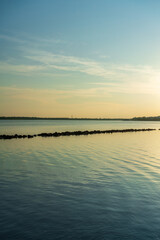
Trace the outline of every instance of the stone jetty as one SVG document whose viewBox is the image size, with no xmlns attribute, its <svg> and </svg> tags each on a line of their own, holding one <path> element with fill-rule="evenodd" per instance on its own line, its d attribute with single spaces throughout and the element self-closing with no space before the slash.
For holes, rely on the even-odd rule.
<svg viewBox="0 0 160 240">
<path fill-rule="evenodd" d="M 108 134 L 119 133 L 136 132 L 154 131 L 157 129 L 146 128 L 148 129 L 128 129 L 110 130 L 103 130 L 83 131 L 70 131 L 60 132 L 48 133 L 44 133 L 29 135 L 21 135 L 17 134 L 11 135 L 4 135 L 6 134 L 0 135 L 0 139 L 5 139 L 3 140 L 12 139 L 20 139 L 29 138 L 27 139 L 38 137 L 52 137 L 69 136 L 76 136 L 85 135 L 102 134 Z"/>
</svg>

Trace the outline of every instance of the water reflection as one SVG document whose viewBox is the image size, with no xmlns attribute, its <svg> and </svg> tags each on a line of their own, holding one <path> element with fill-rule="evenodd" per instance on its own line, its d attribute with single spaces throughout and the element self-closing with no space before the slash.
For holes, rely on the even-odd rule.
<svg viewBox="0 0 160 240">
<path fill-rule="evenodd" d="M 73 137 L 50 138 L 44 139 L 42 138 L 7 141 L 1 141 L 0 181 L 1 193 L 2 191 L 0 210 L 1 214 L 0 223 L 0 233 L 1 239 L 111 239 L 146 239 L 156 239 L 160 238 L 160 205 L 159 201 L 160 197 L 160 182 L 159 178 L 160 162 L 160 150 L 159 146 L 160 138 L 160 134 L 158 130 L 157 132 L 132 133 L 109 135 L 98 135 Z"/>
</svg>

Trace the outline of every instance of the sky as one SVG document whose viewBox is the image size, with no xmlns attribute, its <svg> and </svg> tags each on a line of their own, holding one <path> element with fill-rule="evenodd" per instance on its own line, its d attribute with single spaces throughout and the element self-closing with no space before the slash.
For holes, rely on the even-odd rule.
<svg viewBox="0 0 160 240">
<path fill-rule="evenodd" d="M 110 118 L 144 116 L 160 116 L 160 8 L 160 0 L 51 0 L 0 0 L 0 116 L 60 117 L 69 117 Z"/>
</svg>

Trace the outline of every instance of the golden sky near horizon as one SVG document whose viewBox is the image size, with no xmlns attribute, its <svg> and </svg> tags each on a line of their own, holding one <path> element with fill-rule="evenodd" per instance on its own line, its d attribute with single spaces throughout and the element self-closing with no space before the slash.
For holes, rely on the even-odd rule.
<svg viewBox="0 0 160 240">
<path fill-rule="evenodd" d="M 139 116 L 156 116 L 160 115 L 160 38 L 160 29 L 159 31 L 160 15 L 158 10 L 160 7 L 160 1 L 155 3 L 147 1 L 108 1 L 69 1 L 48 1 L 45 5 L 42 0 L 30 2 L 18 1 L 12 3 L 1 1 L 0 6 L 3 11 L 0 17 L 1 26 L 0 35 L 0 116 L 70 117 L 116 118 L 120 117 L 125 118 Z"/>
</svg>

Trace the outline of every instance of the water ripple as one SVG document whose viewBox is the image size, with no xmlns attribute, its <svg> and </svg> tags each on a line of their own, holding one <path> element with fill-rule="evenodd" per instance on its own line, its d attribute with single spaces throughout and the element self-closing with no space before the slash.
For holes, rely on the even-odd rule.
<svg viewBox="0 0 160 240">
<path fill-rule="evenodd" d="M 3 142 L 1 146 L 0 176 L 1 200 L 0 210 L 1 214 L 0 225 L 0 233 L 1 239 L 85 239 L 113 239 L 148 240 L 160 238 L 160 233 L 159 229 L 160 223 L 160 180 L 159 176 L 160 170 L 160 151 L 159 145 L 160 135 L 157 133 L 149 133 L 145 134 L 139 134 L 87 136 L 53 139 L 35 139 L 28 141 L 23 141 Z"/>
</svg>

